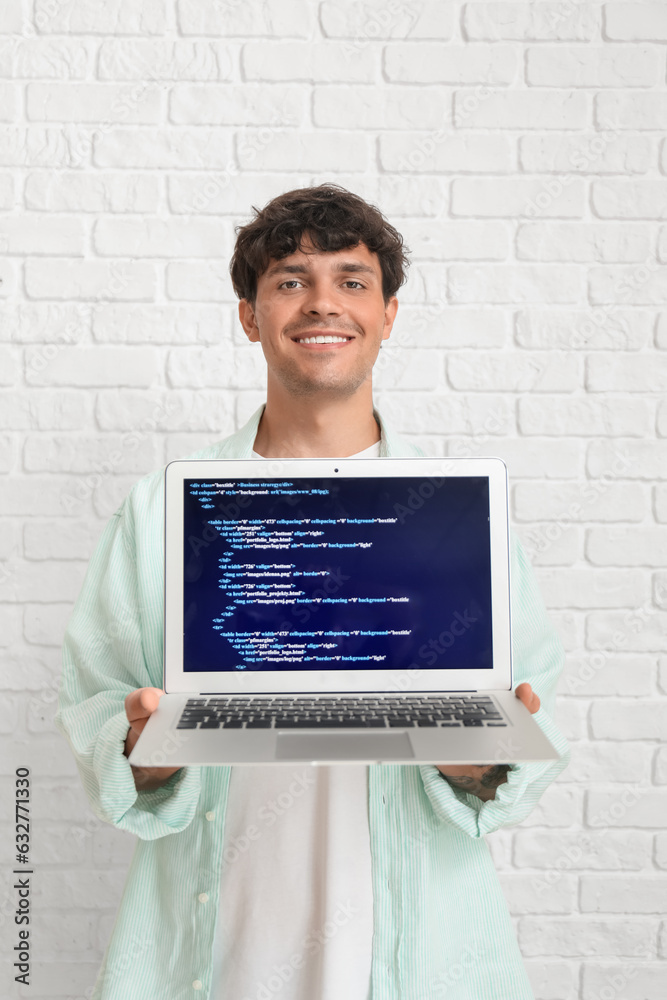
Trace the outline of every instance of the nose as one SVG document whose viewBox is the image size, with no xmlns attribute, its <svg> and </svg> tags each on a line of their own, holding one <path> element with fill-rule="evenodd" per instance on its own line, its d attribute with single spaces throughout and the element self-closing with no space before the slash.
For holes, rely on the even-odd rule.
<svg viewBox="0 0 667 1000">
<path fill-rule="evenodd" d="M 312 317 L 317 316 L 331 316 L 340 315 L 342 311 L 341 305 L 338 301 L 334 290 L 329 283 L 323 281 L 313 283 L 308 294 L 305 298 L 303 304 L 303 311 Z"/>
</svg>

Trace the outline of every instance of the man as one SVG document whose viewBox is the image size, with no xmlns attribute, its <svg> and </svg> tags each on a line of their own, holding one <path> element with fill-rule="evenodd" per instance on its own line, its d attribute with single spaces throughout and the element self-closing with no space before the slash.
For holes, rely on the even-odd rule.
<svg viewBox="0 0 667 1000">
<path fill-rule="evenodd" d="M 567 747 L 539 700 L 552 707 L 563 652 L 547 617 L 519 542 L 512 542 L 513 645 L 518 692 L 562 756 L 556 763 L 490 767 L 399 766 L 131 768 L 126 759 L 159 699 L 162 670 L 162 471 L 139 481 L 109 523 L 95 553 L 67 631 L 57 724 L 70 741 L 96 815 L 139 837 L 111 942 L 93 997 L 106 999 L 210 997 L 214 1000 L 340 1000 L 454 997 L 476 1000 L 532 997 L 484 834 L 522 820 L 566 763 Z M 376 209 L 340 187 L 326 185 L 287 193 L 271 201 L 238 235 L 231 271 L 244 332 L 264 351 L 268 369 L 267 401 L 238 433 L 195 454 L 196 458 L 373 457 L 412 455 L 418 450 L 396 436 L 373 408 L 371 372 L 383 340 L 390 336 L 407 263 L 401 237 Z"/>
</svg>

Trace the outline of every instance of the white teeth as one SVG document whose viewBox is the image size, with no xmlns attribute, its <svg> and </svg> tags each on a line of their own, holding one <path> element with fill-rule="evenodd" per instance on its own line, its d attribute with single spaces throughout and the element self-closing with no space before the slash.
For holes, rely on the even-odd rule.
<svg viewBox="0 0 667 1000">
<path fill-rule="evenodd" d="M 344 337 L 328 335 L 317 335 L 319 336 L 300 339 L 296 342 L 309 344 L 310 343 L 315 343 L 319 344 L 344 342 L 348 340 L 348 338 Z"/>
</svg>

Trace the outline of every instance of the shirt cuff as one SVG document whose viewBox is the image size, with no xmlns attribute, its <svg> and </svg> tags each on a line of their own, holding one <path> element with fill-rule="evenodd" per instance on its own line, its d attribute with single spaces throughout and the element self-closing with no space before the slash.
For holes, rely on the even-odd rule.
<svg viewBox="0 0 667 1000">
<path fill-rule="evenodd" d="M 186 829 L 193 817 L 199 801 L 201 786 L 201 767 L 189 767 L 180 769 L 161 787 L 153 791 L 138 792 L 135 786 L 133 771 L 123 752 L 128 729 L 127 715 L 122 711 L 108 719 L 97 736 L 92 763 L 92 781 L 83 774 L 84 783 L 100 818 L 145 840 L 151 840 Z"/>
</svg>

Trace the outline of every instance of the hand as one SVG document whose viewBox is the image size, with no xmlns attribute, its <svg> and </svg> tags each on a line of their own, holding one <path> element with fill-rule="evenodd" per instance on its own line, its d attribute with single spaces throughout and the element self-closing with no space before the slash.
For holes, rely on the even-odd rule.
<svg viewBox="0 0 667 1000">
<path fill-rule="evenodd" d="M 507 773 L 510 768 L 504 763 L 495 765 L 469 766 L 436 765 L 447 781 L 453 787 L 458 788 L 475 795 L 483 801 L 493 800 L 495 796 L 495 790 L 501 784 L 507 782 Z M 516 687 L 515 694 L 529 710 L 531 714 L 535 714 L 540 708 L 540 698 L 533 692 L 530 683 L 525 682 Z"/>
<path fill-rule="evenodd" d="M 130 726 L 124 743 L 124 754 L 128 758 L 149 718 L 158 706 L 160 697 L 164 692 L 160 689 L 147 687 L 133 691 L 125 698 L 125 709 Z M 131 764 L 137 791 L 149 791 L 157 789 L 167 781 L 180 767 L 137 767 Z"/>
</svg>

